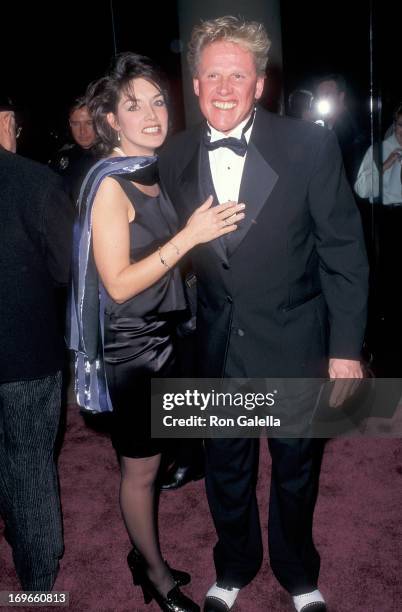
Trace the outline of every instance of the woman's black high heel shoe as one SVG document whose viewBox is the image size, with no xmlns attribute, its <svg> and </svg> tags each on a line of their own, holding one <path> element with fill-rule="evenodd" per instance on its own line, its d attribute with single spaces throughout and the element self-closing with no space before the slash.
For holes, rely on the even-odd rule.
<svg viewBox="0 0 402 612">
<path fill-rule="evenodd" d="M 200 607 L 193 601 L 181 592 L 177 584 L 174 588 L 169 591 L 166 596 L 163 596 L 156 588 L 146 575 L 145 580 L 140 585 L 142 589 L 145 603 L 149 604 L 153 598 L 163 612 L 200 612 Z"/>
<path fill-rule="evenodd" d="M 174 587 L 164 596 L 158 591 L 147 575 L 146 570 L 146 564 L 145 560 L 139 551 L 134 546 L 127 558 L 128 564 L 132 574 L 134 584 L 142 588 L 145 603 L 148 604 L 154 599 L 163 612 L 200 612 L 200 607 L 180 591 L 179 586 L 190 583 L 190 576 L 188 573 L 170 569 L 172 576 L 176 583 Z"/>
<path fill-rule="evenodd" d="M 127 562 L 133 578 L 134 585 L 138 585 L 140 584 L 145 573 L 146 563 L 144 558 L 137 548 L 133 547 L 127 557 Z M 172 568 L 166 563 L 167 566 L 170 571 L 177 586 L 185 586 L 191 582 L 191 576 L 186 572 L 178 570 Z"/>
</svg>

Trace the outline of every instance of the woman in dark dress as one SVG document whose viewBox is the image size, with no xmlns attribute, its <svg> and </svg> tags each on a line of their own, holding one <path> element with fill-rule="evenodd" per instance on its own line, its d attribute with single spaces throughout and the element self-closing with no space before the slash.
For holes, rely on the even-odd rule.
<svg viewBox="0 0 402 612">
<path fill-rule="evenodd" d="M 160 552 L 155 518 L 155 483 L 163 449 L 162 441 L 150 437 L 150 379 L 156 376 L 172 376 L 175 362 L 174 329 L 178 314 L 186 306 L 177 262 L 194 246 L 217 238 L 236 229 L 236 222 L 243 218 L 243 206 L 232 202 L 212 207 L 212 197 L 208 198 L 192 215 L 183 229 L 177 233 L 175 211 L 157 182 L 155 150 L 162 145 L 167 135 L 168 119 L 165 90 L 159 75 L 148 58 L 130 53 L 119 55 L 110 74 L 90 86 L 87 101 L 97 131 L 100 148 L 107 159 L 98 163 L 84 182 L 81 194 L 80 226 L 76 238 L 75 260 L 86 253 L 84 271 L 75 281 L 79 355 L 87 358 L 84 378 L 88 376 L 89 368 L 96 365 L 97 374 L 104 364 L 108 391 L 113 409 L 112 442 L 120 458 L 121 474 L 120 501 L 124 521 L 133 545 L 128 560 L 135 583 L 142 586 L 146 603 L 154 598 L 162 610 L 188 611 L 199 610 L 197 605 L 180 592 L 178 587 L 190 581 L 189 574 L 168 568 Z M 103 354 L 100 359 L 93 318 L 94 311 L 99 312 Z M 85 403 L 96 396 L 90 384 L 85 391 Z M 93 307 L 98 295 L 101 303 Z M 91 275 L 91 264 L 96 272 Z"/>
</svg>

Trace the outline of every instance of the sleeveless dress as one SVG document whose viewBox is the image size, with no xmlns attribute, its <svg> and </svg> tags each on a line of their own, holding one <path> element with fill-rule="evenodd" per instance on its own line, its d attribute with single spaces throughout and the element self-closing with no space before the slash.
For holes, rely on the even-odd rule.
<svg viewBox="0 0 402 612">
<path fill-rule="evenodd" d="M 115 303 L 106 293 L 105 300 L 104 331 L 104 362 L 108 388 L 113 407 L 112 444 L 120 455 L 130 457 L 146 457 L 161 453 L 166 441 L 151 438 L 151 377 L 171 377 L 175 376 L 175 326 L 186 305 L 180 273 L 177 267 L 171 270 L 152 286 L 122 304 Z M 159 245 L 165 244 L 176 230 L 173 206 L 161 192 L 156 198 L 144 194 L 130 181 L 114 176 L 133 205 L 136 219 L 130 225 L 130 260 L 135 263 L 156 251 Z"/>
</svg>

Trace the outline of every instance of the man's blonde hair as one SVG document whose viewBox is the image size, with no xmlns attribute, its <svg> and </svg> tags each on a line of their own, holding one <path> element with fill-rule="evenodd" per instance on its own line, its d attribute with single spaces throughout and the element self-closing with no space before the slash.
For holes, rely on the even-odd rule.
<svg viewBox="0 0 402 612">
<path fill-rule="evenodd" d="M 214 42 L 221 41 L 236 43 L 242 46 L 252 53 L 254 58 L 256 69 L 259 77 L 265 74 L 268 57 L 268 52 L 271 44 L 264 26 L 260 22 L 254 21 L 245 21 L 244 19 L 232 16 L 225 16 L 216 19 L 204 21 L 199 25 L 194 27 L 192 33 L 187 58 L 192 75 L 196 76 L 202 50 L 208 45 Z"/>
</svg>

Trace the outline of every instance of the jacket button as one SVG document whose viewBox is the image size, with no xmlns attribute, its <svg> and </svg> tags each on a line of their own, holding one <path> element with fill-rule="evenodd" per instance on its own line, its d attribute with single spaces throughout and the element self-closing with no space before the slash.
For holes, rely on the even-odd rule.
<svg viewBox="0 0 402 612">
<path fill-rule="evenodd" d="M 231 304 L 233 303 L 233 300 L 231 296 L 229 295 L 226 296 L 226 301 Z"/>
<path fill-rule="evenodd" d="M 243 337 L 245 334 L 244 330 L 240 328 L 237 330 L 238 336 Z"/>
<path fill-rule="evenodd" d="M 230 268 L 230 266 L 225 262 L 222 263 L 222 268 L 225 270 L 229 270 Z"/>
</svg>

